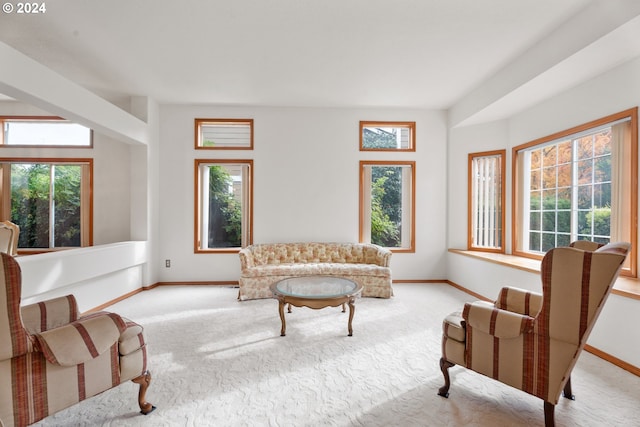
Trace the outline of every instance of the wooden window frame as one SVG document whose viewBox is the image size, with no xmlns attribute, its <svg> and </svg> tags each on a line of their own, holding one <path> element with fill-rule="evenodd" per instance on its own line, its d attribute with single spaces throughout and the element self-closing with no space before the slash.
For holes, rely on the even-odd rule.
<svg viewBox="0 0 640 427">
<path fill-rule="evenodd" d="M 253 243 L 253 175 L 254 165 L 252 159 L 194 159 L 194 253 L 237 253 L 244 247 Z M 212 165 L 235 164 L 249 165 L 248 178 L 249 182 L 247 198 L 249 205 L 246 211 L 248 215 L 246 226 L 246 229 L 249 234 L 246 239 L 246 245 L 237 247 L 219 248 L 202 248 L 200 236 L 202 231 L 201 220 L 201 214 L 202 202 L 200 196 L 201 191 L 200 184 L 200 166 L 208 164 Z"/>
<path fill-rule="evenodd" d="M 561 139 L 612 123 L 628 119 L 630 123 L 631 142 L 630 147 L 630 181 L 628 190 L 630 201 L 630 215 L 629 222 L 631 250 L 628 259 L 629 266 L 620 271 L 622 276 L 637 277 L 637 245 L 638 175 L 638 106 L 627 110 L 594 120 L 514 147 L 513 146 L 512 154 L 512 254 L 533 259 L 542 259 L 543 255 L 536 254 L 519 250 L 520 219 L 518 207 L 519 201 L 518 184 L 518 155 L 520 151 Z"/>
<path fill-rule="evenodd" d="M 93 246 L 93 193 L 93 184 L 94 180 L 93 173 L 93 158 L 42 158 L 20 157 L 4 157 L 0 159 L 0 164 L 23 163 L 60 165 L 67 164 L 78 164 L 87 165 L 88 171 L 82 185 L 82 194 L 85 198 L 81 205 L 81 247 Z M 3 191 L 0 197 L 0 220 L 11 220 L 11 191 Z M 55 247 L 53 248 L 27 248 L 19 249 L 19 254 L 33 254 L 78 248 L 76 247 Z M 3 188 L 5 182 L 10 182 L 10 171 L 3 168 L 0 174 L 0 188 Z"/>
<path fill-rule="evenodd" d="M 360 151 L 389 152 L 416 152 L 416 122 L 412 121 L 359 121 L 359 147 Z M 409 148 L 372 148 L 364 147 L 364 143 L 363 139 L 364 129 L 368 127 L 385 127 L 406 128 L 410 130 L 409 135 Z"/>
<path fill-rule="evenodd" d="M 359 168 L 359 241 L 362 243 L 370 243 L 364 240 L 366 236 L 365 227 L 367 211 L 365 208 L 366 203 L 365 194 L 370 193 L 370 186 L 365 188 L 367 181 L 365 177 L 365 166 L 409 166 L 411 169 L 411 186 L 409 195 L 411 204 L 409 212 L 410 217 L 409 232 L 409 247 L 388 247 L 392 252 L 403 253 L 413 253 L 415 252 L 416 198 L 416 161 L 382 161 L 359 161 Z"/>
<path fill-rule="evenodd" d="M 486 252 L 505 253 L 506 233 L 505 221 L 506 217 L 506 150 L 494 150 L 474 153 L 469 153 L 468 158 L 468 239 L 467 246 L 468 250 L 482 251 Z M 500 219 L 500 240 L 501 244 L 499 247 L 479 246 L 474 245 L 474 235 L 475 233 L 473 217 L 474 217 L 473 202 L 475 196 L 473 182 L 473 164 L 475 159 L 486 157 L 498 157 L 500 165 L 500 194 L 498 195 L 501 208 Z"/>
<path fill-rule="evenodd" d="M 70 121 L 58 116 L 0 116 L 0 149 L 15 148 L 52 148 L 75 149 L 89 149 L 93 148 L 94 131 L 90 128 L 89 145 L 60 145 L 38 144 L 6 144 L 4 140 L 4 123 L 8 121 L 28 121 L 35 122 L 39 121 L 46 122 L 53 122 L 58 121 L 70 123 Z"/>
<path fill-rule="evenodd" d="M 253 119 L 241 119 L 233 118 L 235 119 L 212 118 L 195 118 L 195 137 L 194 141 L 196 150 L 253 150 L 254 146 L 254 123 Z M 212 146 L 203 146 L 201 139 L 201 126 L 208 124 L 231 124 L 238 125 L 245 124 L 249 126 L 250 130 L 250 141 L 248 146 L 222 146 L 218 147 Z"/>
</svg>

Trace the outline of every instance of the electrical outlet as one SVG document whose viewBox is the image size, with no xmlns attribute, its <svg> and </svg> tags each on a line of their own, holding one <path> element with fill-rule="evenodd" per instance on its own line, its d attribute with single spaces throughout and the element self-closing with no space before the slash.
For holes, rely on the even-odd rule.
<svg viewBox="0 0 640 427">
<path fill-rule="evenodd" d="M 165 260 L 165 264 L 166 268 L 170 268 L 171 267 L 171 263 L 170 259 L 166 259 L 168 260 Z"/>
</svg>

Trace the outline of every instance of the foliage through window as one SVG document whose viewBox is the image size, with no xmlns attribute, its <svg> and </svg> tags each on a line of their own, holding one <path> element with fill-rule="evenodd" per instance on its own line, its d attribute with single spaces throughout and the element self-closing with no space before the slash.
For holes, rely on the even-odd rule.
<svg viewBox="0 0 640 427">
<path fill-rule="evenodd" d="M 504 228 L 505 178 L 504 172 L 506 151 L 502 150 L 469 154 L 468 176 L 469 180 L 469 209 L 468 228 L 469 232 L 468 245 L 469 250 L 479 250 L 504 253 L 504 240 L 505 232 Z"/>
<path fill-rule="evenodd" d="M 196 144 L 195 145 L 196 149 L 224 149 L 228 150 L 235 149 L 253 149 L 253 119 L 195 119 Z"/>
<path fill-rule="evenodd" d="M 636 230 L 635 220 L 637 208 L 637 110 L 633 109 L 514 148 L 514 159 L 516 182 L 515 213 L 516 223 L 514 248 L 520 252 L 540 255 L 552 248 L 566 245 L 575 240 L 588 240 L 601 243 L 616 241 L 635 242 Z M 636 260 L 634 254 L 628 259 Z"/>
<path fill-rule="evenodd" d="M 17 159 L 0 159 L 0 165 L 2 176 L 2 216 L 17 224 L 20 228 L 18 248 L 24 251 L 87 246 L 92 245 L 90 219 L 91 203 L 92 159 L 59 160 Z"/>
<path fill-rule="evenodd" d="M 360 121 L 360 151 L 415 151 L 415 122 L 374 122 Z"/>
<path fill-rule="evenodd" d="M 398 251 L 414 251 L 414 220 L 415 192 L 414 188 L 415 178 L 415 161 L 360 161 L 360 241 L 375 244 Z"/>
<path fill-rule="evenodd" d="M 196 252 L 217 251 L 236 251 L 240 248 L 251 244 L 252 218 L 252 172 L 253 164 L 252 160 L 205 160 L 199 159 L 195 161 L 196 175 L 196 225 L 195 238 Z"/>
<path fill-rule="evenodd" d="M 78 124 L 67 121 L 58 117 L 0 117 L 0 121 L 3 129 L 2 136 L 0 140 L 1 145 L 10 146 L 51 147 L 92 147 L 92 133 L 91 129 Z"/>
</svg>

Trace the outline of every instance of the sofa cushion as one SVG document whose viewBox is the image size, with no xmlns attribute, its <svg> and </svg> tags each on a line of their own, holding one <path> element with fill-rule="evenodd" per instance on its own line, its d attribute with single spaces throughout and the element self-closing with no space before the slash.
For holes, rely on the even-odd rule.
<svg viewBox="0 0 640 427">
<path fill-rule="evenodd" d="M 381 258 L 378 253 L 380 249 L 373 245 L 364 244 L 342 243 L 321 243 L 311 242 L 309 243 L 289 243 L 261 244 L 251 246 L 251 253 L 253 260 L 253 266 L 272 264 L 309 263 L 349 263 L 354 264 L 371 263 L 373 264 L 381 262 Z"/>
<path fill-rule="evenodd" d="M 242 274 L 243 277 L 282 276 L 295 276 L 324 275 L 347 276 L 351 275 L 366 276 L 373 276 L 390 277 L 390 268 L 384 267 L 372 264 L 324 263 L 282 263 L 284 264 L 263 265 L 252 268 Z"/>
</svg>

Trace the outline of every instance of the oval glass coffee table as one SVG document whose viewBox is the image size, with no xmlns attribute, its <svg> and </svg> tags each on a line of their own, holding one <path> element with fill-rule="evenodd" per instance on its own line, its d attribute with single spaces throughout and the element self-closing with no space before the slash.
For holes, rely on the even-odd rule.
<svg viewBox="0 0 640 427">
<path fill-rule="evenodd" d="M 271 290 L 279 302 L 279 312 L 282 325 L 281 336 L 285 336 L 286 326 L 284 306 L 289 303 L 288 312 L 291 313 L 291 305 L 298 307 L 308 307 L 314 309 L 319 309 L 327 307 L 336 307 L 342 305 L 342 311 L 345 312 L 345 304 L 349 304 L 348 336 L 352 336 L 352 321 L 355 309 L 355 300 L 360 294 L 363 286 L 347 279 L 327 276 L 309 276 L 307 277 L 295 277 L 282 280 L 272 285 Z"/>
</svg>

